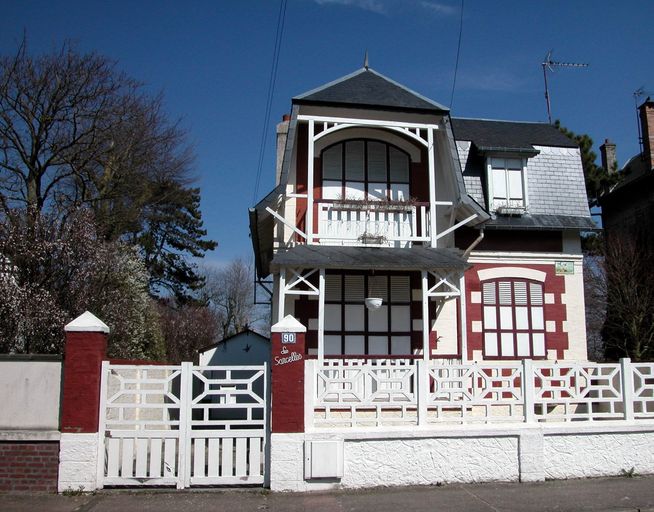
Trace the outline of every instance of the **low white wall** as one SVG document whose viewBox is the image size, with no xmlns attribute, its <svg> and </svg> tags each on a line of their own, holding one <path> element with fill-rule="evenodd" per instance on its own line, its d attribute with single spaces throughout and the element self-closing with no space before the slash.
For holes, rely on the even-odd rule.
<svg viewBox="0 0 654 512">
<path fill-rule="evenodd" d="M 654 421 L 637 423 L 613 422 L 589 427 L 569 425 L 537 425 L 462 427 L 431 429 L 400 429 L 393 431 L 346 430 L 297 434 L 271 434 L 270 488 L 275 491 L 305 491 L 341 488 L 348 489 L 404 485 L 434 485 L 440 483 L 487 482 L 498 481 L 542 481 L 548 479 L 617 475 L 632 468 L 639 474 L 654 473 Z M 307 457 L 307 442 L 339 439 L 343 444 L 343 478 L 305 479 L 305 464 Z"/>
<path fill-rule="evenodd" d="M 57 360 L 42 360 L 8 356 L 3 356 L 0 360 L 0 403 L 2 403 L 2 414 L 0 414 L 0 430 L 59 430 L 59 423 L 60 399 L 62 362 Z"/>
<path fill-rule="evenodd" d="M 98 433 L 67 434 L 63 432 L 60 439 L 60 455 L 58 485 L 58 491 L 63 492 L 67 490 L 76 490 L 92 491 L 97 489 L 98 456 Z"/>
</svg>

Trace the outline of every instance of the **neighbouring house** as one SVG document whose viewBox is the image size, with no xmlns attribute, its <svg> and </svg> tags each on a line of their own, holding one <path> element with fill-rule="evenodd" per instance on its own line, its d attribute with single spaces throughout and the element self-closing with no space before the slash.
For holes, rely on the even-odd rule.
<svg viewBox="0 0 654 512">
<path fill-rule="evenodd" d="M 602 220 L 607 239 L 613 236 L 628 236 L 644 246 L 654 249 L 654 101 L 648 98 L 639 108 L 641 144 L 642 151 L 628 160 L 620 171 L 621 178 L 617 185 L 608 193 L 601 197 L 600 202 L 602 209 Z M 602 155 L 603 165 L 607 168 L 613 167 L 615 160 L 615 146 L 611 144 L 602 146 Z"/>
<path fill-rule="evenodd" d="M 320 359 L 399 357 L 447 362 L 524 359 L 583 360 L 587 358 L 580 231 L 594 229 L 587 203 L 579 147 L 549 124 L 452 118 L 449 109 L 366 67 L 292 99 L 292 111 L 278 127 L 276 187 L 250 211 L 250 228 L 259 279 L 273 277 L 273 324 L 290 314 L 306 327 L 306 355 Z"/>
<path fill-rule="evenodd" d="M 221 365 L 225 366 L 246 365 L 259 365 L 270 362 L 271 355 L 270 344 L 270 340 L 249 328 L 239 333 L 235 334 L 215 343 L 198 349 L 199 363 L 200 366 L 214 366 Z"/>
</svg>

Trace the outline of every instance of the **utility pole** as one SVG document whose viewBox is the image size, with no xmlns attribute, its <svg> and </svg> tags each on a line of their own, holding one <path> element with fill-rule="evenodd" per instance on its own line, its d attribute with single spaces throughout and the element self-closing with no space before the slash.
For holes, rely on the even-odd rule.
<svg viewBox="0 0 654 512">
<path fill-rule="evenodd" d="M 552 123 L 551 108 L 551 104 L 548 85 L 547 72 L 553 72 L 556 67 L 566 67 L 581 68 L 590 66 L 586 63 L 576 63 L 558 62 L 552 60 L 552 49 L 546 55 L 542 63 L 545 88 L 545 97 L 547 106 L 548 118 L 550 124 Z"/>
</svg>

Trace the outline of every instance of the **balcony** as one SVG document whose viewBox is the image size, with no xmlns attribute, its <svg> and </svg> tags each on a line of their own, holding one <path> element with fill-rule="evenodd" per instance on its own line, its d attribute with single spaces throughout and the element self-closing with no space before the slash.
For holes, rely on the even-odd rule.
<svg viewBox="0 0 654 512">
<path fill-rule="evenodd" d="M 427 243 L 430 239 L 429 228 L 429 203 L 424 203 L 397 201 L 354 201 L 320 200 L 316 202 L 318 221 L 318 232 L 314 235 L 322 245 L 389 247 L 406 248 L 417 242 Z"/>
</svg>

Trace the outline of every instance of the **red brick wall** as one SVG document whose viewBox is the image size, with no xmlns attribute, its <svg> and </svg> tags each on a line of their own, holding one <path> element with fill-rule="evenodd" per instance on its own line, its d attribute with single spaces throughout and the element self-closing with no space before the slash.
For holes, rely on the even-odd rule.
<svg viewBox="0 0 654 512">
<path fill-rule="evenodd" d="M 28 491 L 57 492 L 59 453 L 59 441 L 31 442 L 0 442 L 0 491 Z"/>
<path fill-rule="evenodd" d="M 282 333 L 274 332 L 271 335 L 271 348 L 272 354 L 271 371 L 272 389 L 271 418 L 272 422 L 271 431 L 275 433 L 283 433 L 304 432 L 304 371 L 305 333 L 295 333 L 295 344 L 282 344 Z"/>
</svg>

